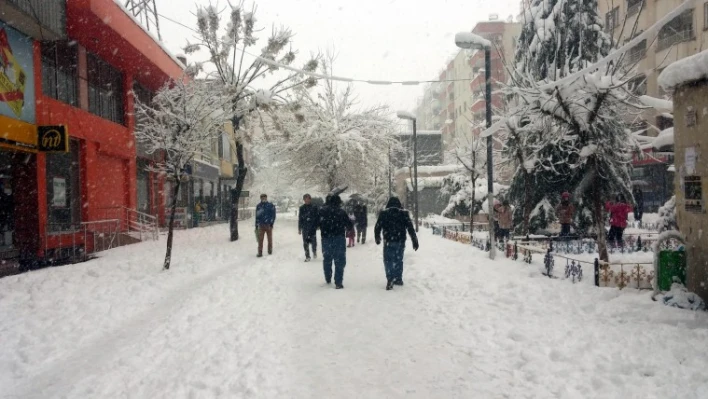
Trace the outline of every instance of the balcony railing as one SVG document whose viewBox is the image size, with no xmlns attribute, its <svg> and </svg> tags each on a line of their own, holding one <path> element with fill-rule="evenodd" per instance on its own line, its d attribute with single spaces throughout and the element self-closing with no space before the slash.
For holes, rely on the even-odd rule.
<svg viewBox="0 0 708 399">
<path fill-rule="evenodd" d="M 8 0 L 8 2 L 23 12 L 43 29 L 47 29 L 62 37 L 66 37 L 66 0 Z"/>
</svg>

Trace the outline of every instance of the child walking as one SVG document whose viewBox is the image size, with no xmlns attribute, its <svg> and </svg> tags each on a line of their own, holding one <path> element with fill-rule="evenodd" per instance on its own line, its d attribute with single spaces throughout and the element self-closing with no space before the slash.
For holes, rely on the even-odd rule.
<svg viewBox="0 0 708 399">
<path fill-rule="evenodd" d="M 355 244 L 356 235 L 356 231 L 354 227 L 355 217 L 353 213 L 349 213 L 349 218 L 352 223 L 346 230 L 346 236 L 348 239 L 348 243 L 347 247 L 353 247 Z"/>
</svg>

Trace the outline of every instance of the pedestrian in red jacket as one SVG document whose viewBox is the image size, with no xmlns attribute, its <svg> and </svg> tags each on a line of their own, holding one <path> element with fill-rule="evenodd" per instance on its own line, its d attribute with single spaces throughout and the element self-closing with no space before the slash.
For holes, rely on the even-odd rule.
<svg viewBox="0 0 708 399">
<path fill-rule="evenodd" d="M 627 204 L 624 196 L 620 194 L 617 197 L 615 202 L 608 201 L 605 206 L 610 215 L 610 231 L 608 235 L 608 240 L 611 244 L 614 240 L 617 246 L 623 246 L 623 232 L 627 225 L 628 214 L 632 211 L 632 207 L 628 204 Z"/>
</svg>

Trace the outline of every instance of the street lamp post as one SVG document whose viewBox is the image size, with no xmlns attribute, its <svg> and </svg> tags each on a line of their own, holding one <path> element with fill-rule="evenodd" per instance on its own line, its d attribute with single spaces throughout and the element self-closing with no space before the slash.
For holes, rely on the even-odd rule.
<svg viewBox="0 0 708 399">
<path fill-rule="evenodd" d="M 490 128 L 492 124 L 491 83 L 491 42 L 473 33 L 467 32 L 461 32 L 455 35 L 455 42 L 458 47 L 462 49 L 469 49 L 484 50 L 485 58 L 485 91 L 486 113 L 486 127 Z M 493 225 L 493 155 L 492 150 L 493 144 L 492 137 L 490 134 L 487 138 L 487 164 L 488 186 L 488 206 L 489 222 L 488 226 L 490 245 L 490 259 L 494 259 L 496 252 L 495 239 Z"/>
<path fill-rule="evenodd" d="M 398 111 L 397 116 L 401 119 L 408 120 L 412 121 L 413 127 L 413 158 L 414 180 L 413 184 L 414 194 L 414 209 L 415 229 L 417 233 L 419 229 L 418 185 L 417 162 L 417 144 L 416 123 L 416 119 L 415 115 L 405 111 Z"/>
</svg>

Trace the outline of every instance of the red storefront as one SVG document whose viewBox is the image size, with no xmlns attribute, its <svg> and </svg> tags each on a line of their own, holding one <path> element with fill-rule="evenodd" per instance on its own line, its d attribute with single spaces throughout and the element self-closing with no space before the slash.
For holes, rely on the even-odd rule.
<svg viewBox="0 0 708 399">
<path fill-rule="evenodd" d="M 70 137 L 69 153 L 45 153 L 29 150 L 25 152 L 7 147 L 1 151 L 11 157 L 13 208 L 14 246 L 22 258 L 58 258 L 67 255 L 57 251 L 93 250 L 92 246 L 98 245 L 92 234 L 109 220 L 124 219 L 126 214 L 138 208 L 137 190 L 138 158 L 134 137 L 134 93 L 148 97 L 171 78 L 181 78 L 183 68 L 113 0 L 72 0 L 66 2 L 66 29 L 63 36 L 53 41 L 33 39 L 33 67 L 35 110 L 34 126 L 65 125 Z M 164 219 L 163 183 L 153 174 L 149 174 L 147 184 L 149 203 L 142 206 L 147 212 Z M 125 221 L 121 220 L 118 229 L 126 229 Z"/>
</svg>

